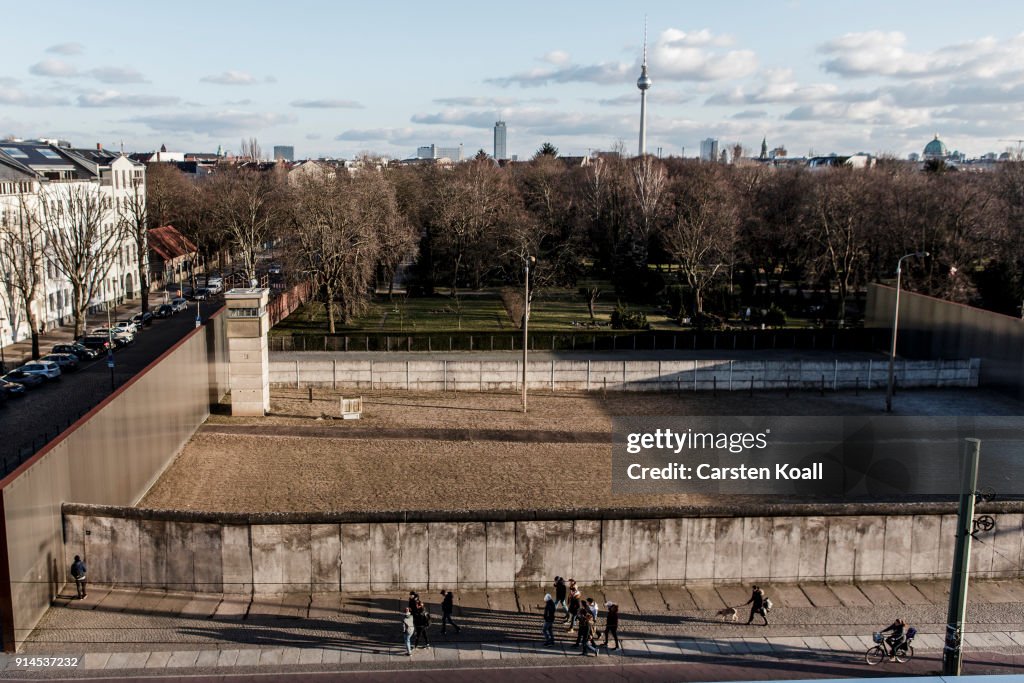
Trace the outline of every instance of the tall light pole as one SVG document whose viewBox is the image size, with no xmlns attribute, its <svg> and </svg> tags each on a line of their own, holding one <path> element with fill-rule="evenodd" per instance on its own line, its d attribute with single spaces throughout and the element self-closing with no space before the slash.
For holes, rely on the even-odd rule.
<svg viewBox="0 0 1024 683">
<path fill-rule="evenodd" d="M 898 261 L 896 272 L 897 277 L 893 325 L 891 339 L 891 347 L 888 368 L 888 376 L 886 398 L 886 412 L 892 412 L 892 400 L 894 384 L 894 365 L 897 343 L 897 333 L 898 329 L 902 263 L 906 259 L 912 257 L 928 257 L 930 252 L 914 252 L 902 256 Z"/>
<path fill-rule="evenodd" d="M 527 384 L 528 350 L 528 323 L 530 304 L 530 292 L 529 288 L 530 266 L 536 259 L 531 256 L 524 256 L 524 270 L 525 274 L 524 281 L 523 331 L 523 358 L 522 381 L 522 409 L 525 414 L 527 411 Z"/>
<path fill-rule="evenodd" d="M 6 372 L 6 367 L 4 354 L 3 325 L 7 320 L 6 318 L 0 318 L 0 373 Z"/>
</svg>

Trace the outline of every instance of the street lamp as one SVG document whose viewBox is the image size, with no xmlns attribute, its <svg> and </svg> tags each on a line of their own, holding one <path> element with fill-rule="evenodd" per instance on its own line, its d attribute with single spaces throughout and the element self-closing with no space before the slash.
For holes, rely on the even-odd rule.
<svg viewBox="0 0 1024 683">
<path fill-rule="evenodd" d="M 891 339 L 891 348 L 888 369 L 888 376 L 886 398 L 886 412 L 892 412 L 892 401 L 894 382 L 894 364 L 896 351 L 901 283 L 902 262 L 906 259 L 912 257 L 928 257 L 930 252 L 914 252 L 903 255 L 898 261 L 896 272 L 897 277 L 893 324 Z"/>
<path fill-rule="evenodd" d="M 524 281 L 523 329 L 523 358 L 522 381 L 522 409 L 525 414 L 527 411 L 527 380 L 528 346 L 528 323 L 530 304 L 529 284 L 530 270 L 531 263 L 535 263 L 536 258 L 532 256 L 524 256 L 524 270 L 525 274 Z"/>
<path fill-rule="evenodd" d="M 6 372 L 6 367 L 4 353 L 3 327 L 3 323 L 7 322 L 7 318 L 0 318 L 0 373 Z"/>
</svg>

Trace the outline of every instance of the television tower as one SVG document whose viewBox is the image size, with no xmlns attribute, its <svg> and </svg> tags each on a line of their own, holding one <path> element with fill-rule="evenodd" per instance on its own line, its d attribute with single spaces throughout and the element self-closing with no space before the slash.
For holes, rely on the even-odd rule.
<svg viewBox="0 0 1024 683">
<path fill-rule="evenodd" d="M 637 86 L 641 93 L 640 125 L 638 155 L 642 156 L 646 154 L 646 91 L 651 87 L 652 83 L 647 70 L 647 53 L 646 49 L 647 31 L 646 19 L 645 17 L 644 32 L 643 57 L 641 74 L 637 82 Z"/>
</svg>

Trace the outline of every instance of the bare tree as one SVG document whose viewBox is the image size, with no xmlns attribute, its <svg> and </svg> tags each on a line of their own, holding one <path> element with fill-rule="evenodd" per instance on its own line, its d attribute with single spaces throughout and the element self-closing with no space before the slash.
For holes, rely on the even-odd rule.
<svg viewBox="0 0 1024 683">
<path fill-rule="evenodd" d="M 388 179 L 378 176 L 374 184 L 378 186 L 377 193 L 380 210 L 378 218 L 378 240 L 380 244 L 379 257 L 379 269 L 387 284 L 389 300 L 393 298 L 394 282 L 399 266 L 408 259 L 417 257 L 419 237 L 411 222 L 400 210 L 395 187 Z"/>
<path fill-rule="evenodd" d="M 32 359 L 40 356 L 39 346 L 40 322 L 35 303 L 43 286 L 45 237 L 35 211 L 31 210 L 24 194 L 20 195 L 16 214 L 0 226 L 0 279 L 7 294 L 12 327 L 17 328 L 17 321 L 13 319 L 16 306 L 21 308 L 29 325 L 32 343 Z"/>
<path fill-rule="evenodd" d="M 146 195 L 142 185 L 139 181 L 133 178 L 132 183 L 131 193 L 122 199 L 117 206 L 119 214 L 118 218 L 124 235 L 134 243 L 136 259 L 136 267 L 140 292 L 142 312 L 149 311 L 148 233 L 149 225 L 149 220 Z"/>
<path fill-rule="evenodd" d="M 648 242 L 653 228 L 662 212 L 667 176 L 664 166 L 661 161 L 649 155 L 634 159 L 630 168 L 631 187 L 637 210 L 637 231 L 634 250 L 637 258 L 637 265 L 646 267 L 647 263 Z"/>
<path fill-rule="evenodd" d="M 71 285 L 75 337 L 82 334 L 87 310 L 96 298 L 104 295 L 104 284 L 122 248 L 123 232 L 122 224 L 114 219 L 110 200 L 102 195 L 98 187 L 78 184 L 65 184 L 48 187 L 41 200 L 41 226 L 48 236 L 47 255 Z"/>
<path fill-rule="evenodd" d="M 263 158 L 262 149 L 256 137 L 251 137 L 247 139 L 243 138 L 240 144 L 240 152 L 239 156 L 247 160 L 255 162 L 261 161 Z"/>
<path fill-rule="evenodd" d="M 675 202 L 673 219 L 665 224 L 660 234 L 663 245 L 680 266 L 683 275 L 693 294 L 695 315 L 703 314 L 705 291 L 731 259 L 735 246 L 738 215 L 729 185 L 722 176 L 722 168 L 709 164 L 689 164 L 686 170 L 674 179 L 672 189 Z"/>
<path fill-rule="evenodd" d="M 210 198 L 210 218 L 223 229 L 239 254 L 248 277 L 255 280 L 257 257 L 264 245 L 271 239 L 280 216 L 280 184 L 276 176 L 253 169 L 241 168 L 230 168 L 220 172 L 207 182 L 204 190 Z"/>
</svg>

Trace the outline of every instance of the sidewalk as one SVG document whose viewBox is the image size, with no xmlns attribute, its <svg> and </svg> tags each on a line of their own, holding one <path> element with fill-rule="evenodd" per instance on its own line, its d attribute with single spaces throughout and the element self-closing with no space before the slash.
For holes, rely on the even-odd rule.
<svg viewBox="0 0 1024 683">
<path fill-rule="evenodd" d="M 74 341 L 74 328 L 73 317 L 68 316 L 68 324 L 58 327 L 47 328 L 46 332 L 40 335 L 39 340 L 40 355 L 45 355 L 49 353 L 53 345 Z M 3 348 L 3 355 L 8 371 L 20 366 L 31 359 L 32 344 L 31 335 Z M 111 309 L 110 316 L 111 321 L 121 320 L 130 318 L 141 311 L 141 299 L 131 299 Z M 102 314 L 90 315 L 86 318 L 85 330 L 90 330 L 99 327 L 105 327 L 107 323 L 107 315 L 104 311 Z M 150 296 L 151 308 L 157 297 L 162 304 L 162 294 L 157 293 Z"/>
<path fill-rule="evenodd" d="M 237 673 L 240 669 L 313 671 L 398 670 L 475 666 L 575 666 L 585 661 L 559 618 L 556 624 L 558 646 L 547 649 L 540 644 L 542 588 L 496 591 L 457 591 L 455 619 L 463 631 L 441 635 L 437 591 L 420 590 L 435 618 L 429 634 L 433 646 L 406 657 L 399 630 L 407 592 L 377 594 L 303 593 L 266 596 L 157 592 L 95 586 L 85 600 L 72 600 L 67 586 L 18 654 L 81 656 L 81 672 L 136 670 L 173 673 Z M 622 649 L 604 649 L 588 662 L 626 664 L 681 662 L 759 667 L 766 658 L 814 663 L 815 671 L 839 673 L 865 667 L 862 654 L 872 645 L 871 634 L 900 616 L 918 629 L 915 660 L 908 665 L 884 664 L 871 673 L 920 672 L 933 670 L 942 650 L 946 604 L 946 582 L 826 585 L 818 584 L 768 586 L 766 591 L 776 605 L 770 626 L 746 625 L 742 606 L 738 622 L 723 622 L 716 610 L 746 601 L 749 586 L 604 588 L 583 591 L 601 604 L 599 624 L 603 624 L 606 599 L 620 604 Z M 993 656 L 1024 673 L 1024 581 L 973 582 L 965 639 L 965 662 Z M 6 675 L 22 670 L 9 660 Z"/>
</svg>

